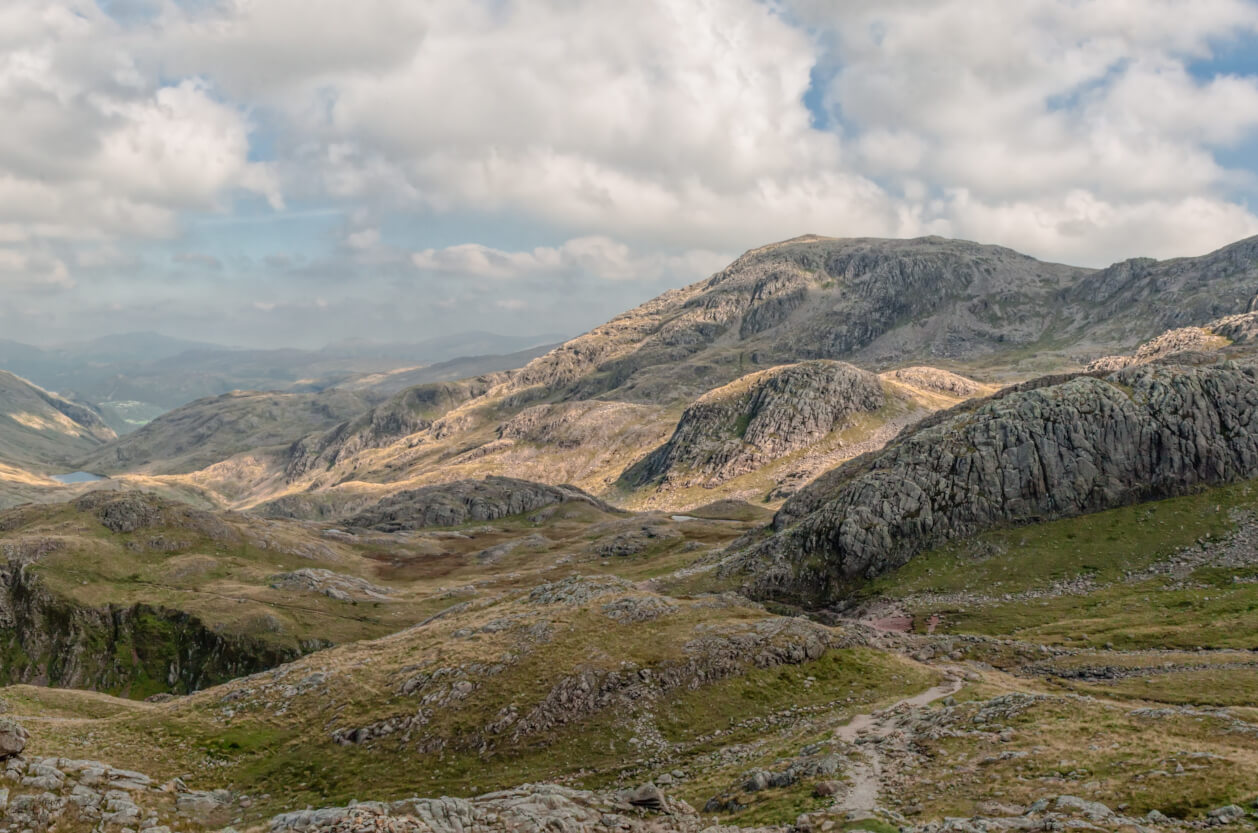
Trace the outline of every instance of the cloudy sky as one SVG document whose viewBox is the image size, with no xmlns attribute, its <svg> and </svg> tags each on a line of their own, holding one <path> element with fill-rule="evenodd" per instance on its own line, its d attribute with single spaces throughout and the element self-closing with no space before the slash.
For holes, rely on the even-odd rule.
<svg viewBox="0 0 1258 833">
<path fill-rule="evenodd" d="M 0 25 L 0 337 L 45 342 L 141 329 L 236 344 L 313 346 L 350 336 L 409 341 L 474 327 L 507 333 L 575 333 L 659 292 L 706 276 L 748 247 L 808 232 L 839 236 L 954 236 L 1007 245 L 1047 259 L 1097 266 L 1135 255 L 1166 257 L 1202 253 L 1258 231 L 1258 0 L 508 0 L 1 0 Z"/>
</svg>

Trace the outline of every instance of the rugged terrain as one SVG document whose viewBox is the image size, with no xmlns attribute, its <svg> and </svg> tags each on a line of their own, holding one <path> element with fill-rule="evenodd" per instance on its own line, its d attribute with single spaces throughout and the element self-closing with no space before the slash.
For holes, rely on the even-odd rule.
<svg viewBox="0 0 1258 833">
<path fill-rule="evenodd" d="M 774 519 L 775 534 L 740 557 L 750 574 L 749 589 L 756 594 L 821 602 L 840 596 L 846 585 L 878 576 L 934 545 L 992 528 L 1091 512 L 1258 476 L 1258 371 L 1251 367 L 1158 365 L 1095 376 L 1048 377 L 1011 388 L 988 399 L 949 410 L 912 427 L 884 449 L 823 475 L 785 503 Z"/>
<path fill-rule="evenodd" d="M 447 379 L 406 371 L 356 379 L 324 392 L 235 394 L 192 403 L 115 442 L 29 384 L 14 402 L 51 408 L 85 432 L 35 448 L 69 453 L 4 462 L 21 487 L 0 499 L 44 501 L 0 511 L 0 779 L 0 828 L 39 831 L 541 831 L 721 831 L 967 833 L 1002 831 L 1253 831 L 1258 814 L 1258 315 L 1258 241 L 1247 240 L 1200 258 L 1127 261 L 1099 271 L 1044 263 L 1001 248 L 935 238 L 894 241 L 806 237 L 753 250 L 710 279 L 659 297 L 517 368 Z M 62 487 L 41 474 L 73 463 L 113 479 Z"/>
<path fill-rule="evenodd" d="M 1098 271 L 1044 263 L 1002 248 L 930 237 L 904 241 L 806 237 L 753 250 L 708 280 L 662 295 L 514 370 L 482 376 L 474 383 L 450 381 L 461 393 L 429 383 L 401 390 L 374 415 L 366 411 L 313 433 L 295 419 L 288 429 L 289 452 L 256 446 L 242 450 L 237 436 L 207 437 L 200 470 L 180 472 L 180 485 L 207 492 L 222 505 L 241 509 L 298 494 L 322 517 L 350 514 L 386 492 L 490 473 L 576 486 L 629 507 L 688 507 L 724 497 L 778 502 L 816 475 L 844 460 L 840 445 L 859 453 L 879 445 L 928 412 L 1052 371 L 1077 370 L 1102 357 L 1125 353 L 1168 330 L 1200 328 L 1249 311 L 1256 277 L 1253 239 L 1205 256 L 1161 262 L 1136 259 Z M 705 394 L 710 402 L 758 386 L 761 373 L 802 361 L 844 361 L 902 388 L 885 392 L 884 408 L 855 412 L 827 433 L 812 425 L 790 439 L 773 438 L 764 451 L 715 450 L 723 441 L 696 424 L 693 410 L 667 455 L 732 455 L 742 461 L 700 464 L 714 471 L 685 474 L 654 471 L 668 462 L 642 459 L 677 433 L 685 412 Z M 791 393 L 826 400 L 819 375 L 797 387 Z M 1196 346 L 1211 349 L 1234 342 L 1222 329 Z M 178 434 L 174 420 L 157 419 L 154 431 Z M 709 452 L 681 451 L 688 434 Z M 385 392 L 405 377 L 378 380 Z M 759 421 L 772 425 L 785 415 L 772 414 Z M 742 429 L 737 418 L 718 433 Z M 937 381 L 949 372 L 960 379 L 941 385 Z"/>
</svg>

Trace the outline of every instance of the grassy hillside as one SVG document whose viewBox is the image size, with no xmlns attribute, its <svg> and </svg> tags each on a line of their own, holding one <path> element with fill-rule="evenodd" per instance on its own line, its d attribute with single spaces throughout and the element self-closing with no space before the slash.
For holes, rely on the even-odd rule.
<svg viewBox="0 0 1258 833">
<path fill-rule="evenodd" d="M 0 463 L 41 473 L 55 473 L 68 470 L 73 460 L 114 438 L 114 432 L 106 426 L 100 416 L 89 408 L 54 395 L 8 372 L 0 371 Z"/>
</svg>

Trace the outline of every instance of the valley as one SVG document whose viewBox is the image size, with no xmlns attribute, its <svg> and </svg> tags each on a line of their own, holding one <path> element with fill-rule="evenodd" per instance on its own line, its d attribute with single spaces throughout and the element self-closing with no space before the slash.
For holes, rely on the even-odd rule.
<svg viewBox="0 0 1258 833">
<path fill-rule="evenodd" d="M 222 392 L 178 406 L 119 438 L 96 411 L 7 374 L 0 383 L 0 747 L 13 746 L 0 773 L 0 822 L 15 830 L 280 831 L 870 831 L 1253 831 L 1258 807 L 1258 312 L 1258 237 L 1201 257 L 1085 269 L 1038 261 L 1004 248 L 933 237 L 905 240 L 805 237 L 753 249 L 707 280 L 668 292 L 540 355 L 389 370 L 315 388 Z"/>
</svg>

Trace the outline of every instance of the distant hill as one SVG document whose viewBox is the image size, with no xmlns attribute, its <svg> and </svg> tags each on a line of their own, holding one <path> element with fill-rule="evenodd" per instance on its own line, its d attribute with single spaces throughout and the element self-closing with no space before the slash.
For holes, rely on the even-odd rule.
<svg viewBox="0 0 1258 833">
<path fill-rule="evenodd" d="M 152 333 L 122 334 L 47 348 L 0 339 L 0 367 L 70 399 L 81 399 L 97 405 L 103 419 L 119 434 L 129 433 L 160 414 L 201 398 L 218 396 L 238 389 L 312 393 L 365 378 L 397 371 L 409 371 L 417 381 L 405 376 L 378 392 L 382 398 L 421 381 L 439 381 L 521 366 L 563 338 L 557 335 L 505 336 L 475 331 L 404 344 L 363 341 L 341 342 L 318 350 L 284 349 L 244 349 L 179 339 Z M 426 375 L 423 370 L 439 365 L 448 365 Z M 371 384 L 354 384 L 362 390 Z"/>
<path fill-rule="evenodd" d="M 210 465 L 240 452 L 281 444 L 286 445 L 296 437 L 326 428 L 357 415 L 371 406 L 369 401 L 350 391 L 330 390 L 317 393 L 234 392 L 195 401 L 156 418 L 140 429 L 113 442 L 96 448 L 79 462 L 79 468 L 106 474 L 125 471 L 165 474 L 190 472 Z"/>
<path fill-rule="evenodd" d="M 9 372 L 0 371 L 0 462 L 47 473 L 66 469 L 74 459 L 115 438 L 115 434 L 94 410 L 55 395 Z"/>
<path fill-rule="evenodd" d="M 415 386 L 444 382 L 456 381 L 498 372 L 518 369 L 534 359 L 544 355 L 560 345 L 553 343 L 529 348 L 515 353 L 464 356 L 420 367 L 399 369 L 376 374 L 370 374 L 343 383 L 337 386 L 347 390 L 368 392 L 375 395 L 393 395 Z"/>
</svg>

